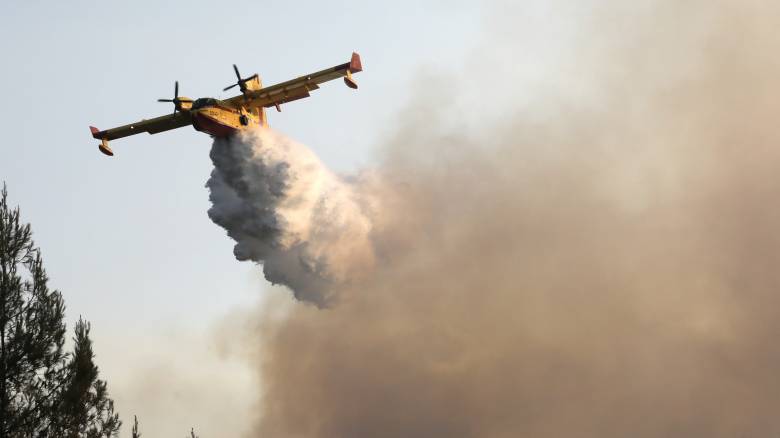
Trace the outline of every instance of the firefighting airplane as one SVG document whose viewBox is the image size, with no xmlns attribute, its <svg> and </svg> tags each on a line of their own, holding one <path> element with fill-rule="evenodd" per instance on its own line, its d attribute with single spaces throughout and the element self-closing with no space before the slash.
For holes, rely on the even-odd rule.
<svg viewBox="0 0 780 438">
<path fill-rule="evenodd" d="M 158 102 L 172 102 L 175 106 L 172 114 L 101 131 L 91 125 L 90 129 L 94 138 L 100 140 L 99 150 L 109 156 L 115 155 L 107 142 L 111 140 L 146 132 L 153 134 L 186 126 L 191 124 L 196 130 L 208 133 L 214 137 L 227 137 L 254 126 L 268 126 L 265 108 L 275 107 L 277 111 L 282 111 L 279 105 L 310 96 L 309 92 L 319 88 L 319 84 L 342 77 L 347 86 L 357 90 L 357 85 L 351 74 L 362 71 L 361 59 L 357 53 L 353 53 L 350 62 L 342 64 L 269 87 L 263 87 L 257 74 L 245 78 L 241 78 L 238 68 L 233 65 L 237 80 L 235 84 L 225 87 L 224 92 L 238 85 L 242 94 L 228 99 L 201 98 L 194 100 L 178 95 L 178 80 L 175 84 L 174 99 L 159 99 Z"/>
</svg>

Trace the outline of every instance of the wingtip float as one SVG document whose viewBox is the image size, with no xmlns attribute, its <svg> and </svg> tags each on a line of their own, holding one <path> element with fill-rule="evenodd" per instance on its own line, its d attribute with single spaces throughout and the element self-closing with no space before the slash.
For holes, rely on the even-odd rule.
<svg viewBox="0 0 780 438">
<path fill-rule="evenodd" d="M 268 87 L 263 87 L 259 76 L 254 74 L 246 78 L 242 78 L 236 65 L 233 66 L 238 82 L 225 88 L 226 91 L 238 85 L 242 94 L 223 100 L 205 97 L 194 100 L 178 95 L 179 87 L 176 80 L 173 99 L 157 99 L 161 102 L 170 102 L 174 104 L 174 110 L 172 114 L 162 116 L 105 130 L 90 126 L 90 130 L 93 138 L 100 140 L 99 151 L 108 156 L 114 156 L 108 141 L 145 132 L 153 134 L 191 125 L 197 130 L 215 137 L 227 137 L 254 126 L 268 126 L 265 109 L 273 107 L 280 111 L 283 104 L 310 96 L 310 92 L 319 88 L 319 84 L 342 77 L 348 88 L 357 89 L 358 85 L 351 75 L 362 71 L 362 63 L 358 53 L 353 52 L 349 62 Z"/>
</svg>

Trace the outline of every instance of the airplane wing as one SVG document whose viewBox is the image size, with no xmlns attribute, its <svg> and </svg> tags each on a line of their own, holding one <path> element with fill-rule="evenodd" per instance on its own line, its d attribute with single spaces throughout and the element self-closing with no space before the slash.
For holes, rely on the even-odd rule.
<svg viewBox="0 0 780 438">
<path fill-rule="evenodd" d="M 276 107 L 279 111 L 279 105 L 310 96 L 309 92 L 319 88 L 318 84 L 343 77 L 346 84 L 351 88 L 358 88 L 350 74 L 362 71 L 362 66 L 360 56 L 354 52 L 350 62 L 339 65 L 275 85 L 257 90 L 251 90 L 242 95 L 236 96 L 224 101 L 235 107 Z"/>
<path fill-rule="evenodd" d="M 192 123 L 191 115 L 187 112 L 177 112 L 177 113 L 158 117 L 106 130 L 99 130 L 94 127 L 90 127 L 93 137 L 100 140 L 111 140 L 125 137 L 145 132 L 152 134 L 174 129 L 188 125 Z"/>
<path fill-rule="evenodd" d="M 142 120 L 138 122 L 102 131 L 92 125 L 90 128 L 93 137 L 102 141 L 98 149 L 106 155 L 112 156 L 113 152 L 107 142 L 114 139 L 121 138 L 145 132 L 152 134 L 174 129 L 188 125 L 192 123 L 192 118 L 189 112 L 177 112 L 173 114 L 162 116 L 147 120 Z"/>
<path fill-rule="evenodd" d="M 162 116 L 147 120 L 142 120 L 138 122 L 102 131 L 92 125 L 90 128 L 93 137 L 102 141 L 98 149 L 106 155 L 112 156 L 113 152 L 107 142 L 114 139 L 121 138 L 145 132 L 152 134 L 174 129 L 188 125 L 192 123 L 192 118 L 189 112 L 177 112 L 173 114 Z"/>
</svg>

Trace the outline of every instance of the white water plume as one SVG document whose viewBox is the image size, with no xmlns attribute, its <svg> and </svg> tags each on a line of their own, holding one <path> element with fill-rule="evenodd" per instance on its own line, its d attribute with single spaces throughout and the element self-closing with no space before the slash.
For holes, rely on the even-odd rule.
<svg viewBox="0 0 780 438">
<path fill-rule="evenodd" d="M 374 253 L 369 238 L 371 222 L 355 189 L 355 182 L 349 182 L 329 171 L 309 149 L 269 129 L 255 129 L 229 139 L 216 139 L 211 152 L 211 158 L 215 166 L 207 185 L 213 205 L 208 213 L 213 221 L 227 230 L 229 236 L 236 241 L 234 252 L 237 259 L 262 263 L 266 278 L 271 282 L 288 286 L 299 299 L 326 306 L 334 300 L 333 285 L 352 281 L 374 264 Z"/>
</svg>

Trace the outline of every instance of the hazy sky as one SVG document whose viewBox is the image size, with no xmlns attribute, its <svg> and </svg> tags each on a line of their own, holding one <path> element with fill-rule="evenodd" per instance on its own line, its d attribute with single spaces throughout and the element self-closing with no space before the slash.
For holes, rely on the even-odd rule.
<svg viewBox="0 0 780 438">
<path fill-rule="evenodd" d="M 5 104 L 0 107 L 0 127 L 6 138 L 0 143 L 0 178 L 7 183 L 12 204 L 20 204 L 24 220 L 31 222 L 53 285 L 65 294 L 69 328 L 80 314 L 92 322 L 97 360 L 125 424 L 137 413 L 148 436 L 182 433 L 191 425 L 200 426 L 205 437 L 219 433 L 209 425 L 223 423 L 222 434 L 240 429 L 223 416 L 247 406 L 249 392 L 241 393 L 250 376 L 239 363 L 214 350 L 208 332 L 233 309 L 256 302 L 266 286 L 254 266 L 234 260 L 231 240 L 207 218 L 208 193 L 204 186 L 212 166 L 208 156 L 211 139 L 189 127 L 153 136 L 144 134 L 111 143 L 116 155 L 111 159 L 100 154 L 87 126 L 104 129 L 172 111 L 170 106 L 155 100 L 172 97 L 174 79 L 180 82 L 180 94 L 192 97 L 228 97 L 220 90 L 234 81 L 231 63 L 237 63 L 245 77 L 256 71 L 267 85 L 347 61 L 353 49 L 363 56 L 364 72 L 355 77 L 362 88 L 354 93 L 338 81 L 324 86 L 309 99 L 284 106 L 282 114 L 270 113 L 271 126 L 312 147 L 328 165 L 338 170 L 351 170 L 370 160 L 375 142 L 392 131 L 401 107 L 414 102 L 419 71 L 447 71 L 474 47 L 484 12 L 478 2 L 453 1 L 347 2 L 160 2 L 140 0 L 131 2 L 4 2 L 0 8 L 0 51 L 4 59 L 0 77 Z M 224 397 L 224 412 L 200 401 L 212 397 Z M 149 380 L 161 370 L 171 377 L 164 382 Z"/>
<path fill-rule="evenodd" d="M 98 364 L 126 425 L 138 414 L 145 437 L 182 436 L 194 425 L 202 436 L 396 437 L 465 436 L 721 437 L 777 435 L 780 304 L 776 304 L 780 247 L 777 229 L 778 96 L 780 6 L 761 0 L 641 0 L 430 1 L 426 2 L 244 2 L 22 3 L 0 6 L 1 82 L 6 103 L 0 107 L 0 177 L 32 226 L 54 286 L 64 292 L 70 327 L 80 314 L 92 322 Z M 106 128 L 171 112 L 158 98 L 170 98 L 177 79 L 183 95 L 225 97 L 219 90 L 235 81 L 230 64 L 237 63 L 245 76 L 257 71 L 267 85 L 347 61 L 353 49 L 364 56 L 357 93 L 337 81 L 269 116 L 270 125 L 320 156 L 327 167 L 354 176 L 342 181 L 309 160 L 289 159 L 291 169 L 345 184 L 309 184 L 308 199 L 358 199 L 369 225 L 371 234 L 330 233 L 312 218 L 337 226 L 341 215 L 301 215 L 326 255 L 341 249 L 372 266 L 338 284 L 343 303 L 325 311 L 294 302 L 287 291 L 267 285 L 257 267 L 233 259 L 233 241 L 207 217 L 210 138 L 189 128 L 114 141 L 115 158 L 101 156 L 87 126 Z M 349 235 L 370 238 L 373 258 L 327 239 Z M 316 189 L 348 186 L 358 195 L 340 198 Z M 354 268 L 360 263 L 340 262 L 331 266 Z"/>
</svg>

